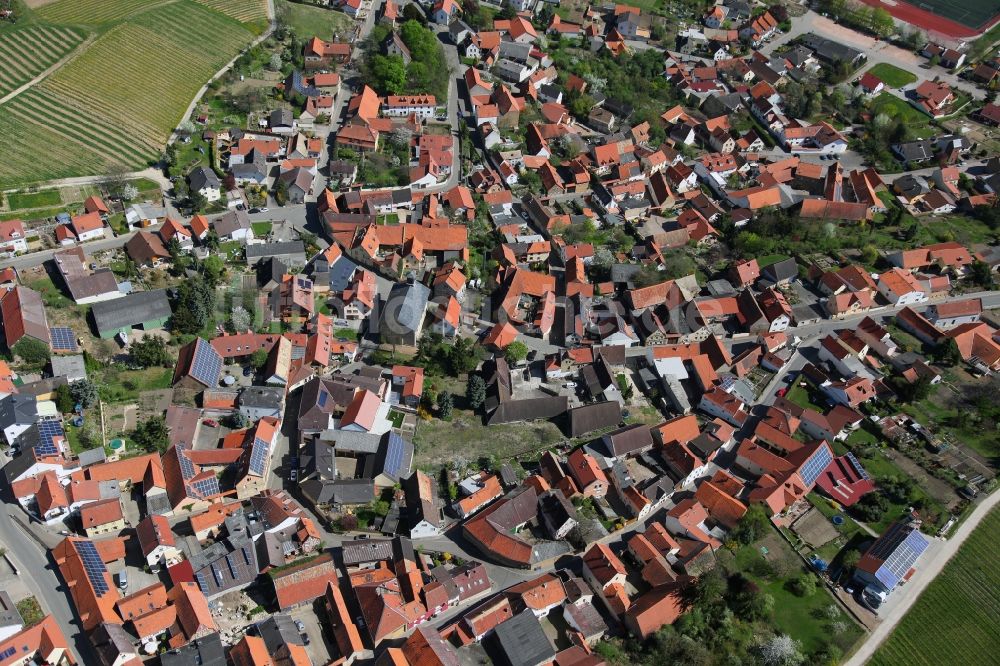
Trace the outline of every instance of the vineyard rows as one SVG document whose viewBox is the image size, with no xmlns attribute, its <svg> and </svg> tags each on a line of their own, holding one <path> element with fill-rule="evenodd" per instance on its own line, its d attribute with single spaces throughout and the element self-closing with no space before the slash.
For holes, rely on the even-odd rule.
<svg viewBox="0 0 1000 666">
<path fill-rule="evenodd" d="M 156 4 L 161 0 L 60 0 L 37 9 L 35 14 L 41 19 L 52 23 L 98 25 L 108 23 L 122 19 L 149 6 Z"/>
<path fill-rule="evenodd" d="M 237 20 L 263 11 L 263 0 L 177 0 L 155 3 L 150 0 L 60 0 L 38 11 L 46 20 L 97 24 L 128 16 L 126 21 L 108 26 L 82 53 L 44 79 L 0 107 L 0 187 L 11 187 L 44 180 L 101 172 L 112 164 L 140 170 L 157 156 L 201 86 L 250 41 L 253 34 Z M 12 66 L 0 73 L 0 90 L 31 74 L 30 62 L 42 72 L 48 61 L 31 55 L 47 42 L 53 63 L 82 40 L 82 30 L 61 26 L 37 26 L 15 32 L 0 33 L 0 62 L 10 62 Z"/>
<path fill-rule="evenodd" d="M 0 70 L 0 97 L 24 84 L 57 62 L 84 40 L 84 34 L 78 30 L 60 27 L 26 27 L 0 32 L 0 62 L 4 63 Z"/>
<path fill-rule="evenodd" d="M 248 23 L 267 19 L 267 0 L 196 0 L 201 4 L 233 18 L 243 23 Z"/>
</svg>

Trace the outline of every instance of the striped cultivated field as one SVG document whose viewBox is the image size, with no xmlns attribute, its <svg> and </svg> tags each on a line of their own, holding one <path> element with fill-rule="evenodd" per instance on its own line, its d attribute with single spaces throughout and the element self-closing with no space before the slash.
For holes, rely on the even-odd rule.
<svg viewBox="0 0 1000 666">
<path fill-rule="evenodd" d="M 44 6 L 35 11 L 36 15 L 40 20 L 52 23 L 65 24 L 99 25 L 118 21 L 158 3 L 163 0 L 60 0 Z"/>
<path fill-rule="evenodd" d="M 66 23 L 79 22 L 89 4 L 95 13 L 103 12 L 111 23 L 96 28 L 99 35 L 79 54 L 38 83 L 0 106 L 0 189 L 64 177 L 102 174 L 110 165 L 140 170 L 160 153 L 171 132 L 177 126 L 200 87 L 252 40 L 253 33 L 236 19 L 209 6 L 255 7 L 260 0 L 238 3 L 233 0 L 168 0 L 159 2 L 128 0 L 59 0 L 38 10 L 48 20 L 67 15 Z M 36 26 L 32 30 L 70 30 L 63 26 Z M 16 42 L 23 51 L 28 48 L 24 42 Z"/>
<path fill-rule="evenodd" d="M 996 545 L 1000 535 L 1000 508 L 995 508 L 983 520 L 940 574 L 924 591 L 885 643 L 879 649 L 866 666 L 938 666 L 948 664 L 986 665 L 1000 663 L 1000 556 Z"/>
<path fill-rule="evenodd" d="M 250 23 L 267 19 L 267 0 L 196 0 L 201 4 L 233 18 L 242 23 Z"/>
<path fill-rule="evenodd" d="M 0 31 L 0 61 L 3 65 L 0 69 L 0 98 L 26 83 L 57 62 L 86 39 L 84 33 L 79 30 L 65 27 L 33 26 L 18 27 Z"/>
</svg>

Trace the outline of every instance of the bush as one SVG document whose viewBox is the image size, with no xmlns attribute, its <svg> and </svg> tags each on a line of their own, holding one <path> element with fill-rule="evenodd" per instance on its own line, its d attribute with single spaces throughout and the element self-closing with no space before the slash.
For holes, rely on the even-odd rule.
<svg viewBox="0 0 1000 666">
<path fill-rule="evenodd" d="M 794 594 L 800 597 L 809 597 L 816 593 L 817 585 L 817 580 L 815 575 L 810 573 L 803 573 L 798 576 L 789 582 L 788 587 Z"/>
<path fill-rule="evenodd" d="M 19 358 L 25 363 L 32 365 L 43 365 L 50 359 L 50 351 L 48 345 L 41 341 L 24 335 L 11 349 L 12 353 Z"/>
</svg>

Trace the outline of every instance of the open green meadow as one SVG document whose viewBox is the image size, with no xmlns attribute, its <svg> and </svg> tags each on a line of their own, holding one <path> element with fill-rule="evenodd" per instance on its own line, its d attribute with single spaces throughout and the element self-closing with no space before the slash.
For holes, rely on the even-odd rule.
<svg viewBox="0 0 1000 666">
<path fill-rule="evenodd" d="M 0 71 L 0 91 L 16 88 L 63 57 L 90 35 L 94 40 L 81 52 L 35 85 L 0 106 L 0 189 L 80 175 L 99 175 L 114 166 L 138 171 L 155 159 L 201 86 L 266 27 L 266 0 L 58 0 L 25 17 L 25 27 L 0 28 L 0 54 L 35 53 L 38 35 L 46 35 L 60 47 L 36 62 L 34 72 L 25 65 L 16 72 Z"/>
<path fill-rule="evenodd" d="M 868 662 L 868 666 L 936 666 L 940 664 L 995 664 L 1000 639 L 1000 555 L 995 545 L 1000 536 L 1000 509 L 994 508 L 982 522 L 940 574 L 926 589 L 888 639 Z"/>
<path fill-rule="evenodd" d="M 315 37 L 330 41 L 334 33 L 339 33 L 340 40 L 346 39 L 350 36 L 353 19 L 342 12 L 290 2 L 286 0 L 276 0 L 276 11 L 279 17 L 290 26 L 297 36 L 304 39 Z"/>
<path fill-rule="evenodd" d="M 889 87 L 899 88 L 910 84 L 916 82 L 917 76 L 910 72 L 888 63 L 878 63 L 870 68 L 868 72 L 877 77 Z"/>
</svg>

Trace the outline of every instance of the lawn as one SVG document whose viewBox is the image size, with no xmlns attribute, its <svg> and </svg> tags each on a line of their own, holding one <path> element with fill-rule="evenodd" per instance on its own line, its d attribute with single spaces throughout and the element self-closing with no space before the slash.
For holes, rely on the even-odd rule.
<svg viewBox="0 0 1000 666">
<path fill-rule="evenodd" d="M 812 595 L 800 597 L 790 591 L 789 582 L 805 571 L 805 564 L 777 532 L 773 531 L 758 542 L 741 548 L 736 553 L 733 561 L 730 554 L 720 549 L 720 561 L 728 571 L 739 571 L 759 585 L 761 591 L 774 597 L 774 606 L 772 622 L 776 629 L 801 642 L 803 653 L 812 653 L 828 643 L 833 643 L 846 655 L 862 635 L 862 629 L 842 611 L 822 584 Z"/>
<path fill-rule="evenodd" d="M 265 238 L 271 231 L 272 227 L 272 223 L 268 222 L 253 222 L 251 225 L 255 238 L 261 239 Z"/>
<path fill-rule="evenodd" d="M 881 80 L 888 86 L 894 88 L 900 88 L 910 84 L 916 82 L 917 76 L 908 71 L 902 69 L 888 63 L 878 63 L 867 71 Z"/>
<path fill-rule="evenodd" d="M 342 12 L 290 2 L 286 0 L 276 0 L 276 10 L 278 14 L 299 38 L 304 39 L 319 37 L 325 40 L 329 40 L 335 35 L 344 40 L 349 39 L 353 29 L 354 20 Z"/>
<path fill-rule="evenodd" d="M 761 269 L 784 260 L 788 259 L 788 255 L 778 254 L 774 254 L 770 255 L 766 255 L 757 258 L 758 265 Z"/>
<path fill-rule="evenodd" d="M 201 85 L 251 40 L 260 23 L 245 24 L 210 7 L 217 6 L 235 15 L 256 15 L 261 1 L 209 0 L 203 3 L 185 0 L 162 3 L 152 0 L 57 0 L 25 18 L 45 22 L 36 24 L 36 29 L 53 29 L 52 38 L 58 42 L 88 25 L 95 37 L 78 56 L 37 84 L 0 107 L 0 189 L 58 178 L 100 174 L 112 168 L 142 169 L 158 155 Z M 17 40 L 18 33 L 0 32 L 0 36 L 10 36 L 10 48 L 31 49 L 26 35 Z"/>
<path fill-rule="evenodd" d="M 400 428 L 405 418 L 405 414 L 397 410 L 394 409 L 389 411 L 387 418 L 392 424 L 393 428 Z"/>
<path fill-rule="evenodd" d="M 789 390 L 785 397 L 789 401 L 805 409 L 810 408 L 823 414 L 827 410 L 823 405 L 823 399 L 809 387 L 801 387 L 800 382 L 796 382 L 794 386 Z"/>
<path fill-rule="evenodd" d="M 1000 536 L 1000 509 L 994 508 L 941 573 L 927 588 L 891 635 L 868 663 L 872 666 L 936 666 L 940 664 L 996 664 L 1000 632 L 1000 553 L 995 545 Z"/>
<path fill-rule="evenodd" d="M 914 417 L 918 422 L 934 431 L 947 436 L 970 447 L 978 453 L 988 458 L 1000 457 L 1000 443 L 995 432 L 977 427 L 975 423 L 962 424 L 959 418 L 960 407 L 941 404 L 932 397 L 925 400 L 904 405 L 902 410 Z M 970 409 L 968 405 L 963 404 L 960 409 Z"/>
<path fill-rule="evenodd" d="M 918 138 L 927 138 L 936 132 L 935 128 L 931 123 L 930 117 L 919 111 L 904 100 L 900 99 L 889 93 L 883 92 L 873 100 L 872 111 L 876 114 L 883 113 L 891 117 L 900 119 L 914 136 Z"/>
<path fill-rule="evenodd" d="M 114 367 L 108 367 L 95 372 L 92 378 L 98 385 L 102 400 L 111 404 L 137 401 L 141 392 L 169 388 L 172 380 L 173 371 L 168 368 L 151 368 L 139 370 L 120 370 Z"/>
<path fill-rule="evenodd" d="M 13 210 L 30 209 L 59 206 L 62 204 L 59 189 L 48 189 L 43 191 L 33 192 L 15 193 L 7 195 L 7 202 L 9 207 Z"/>
</svg>

